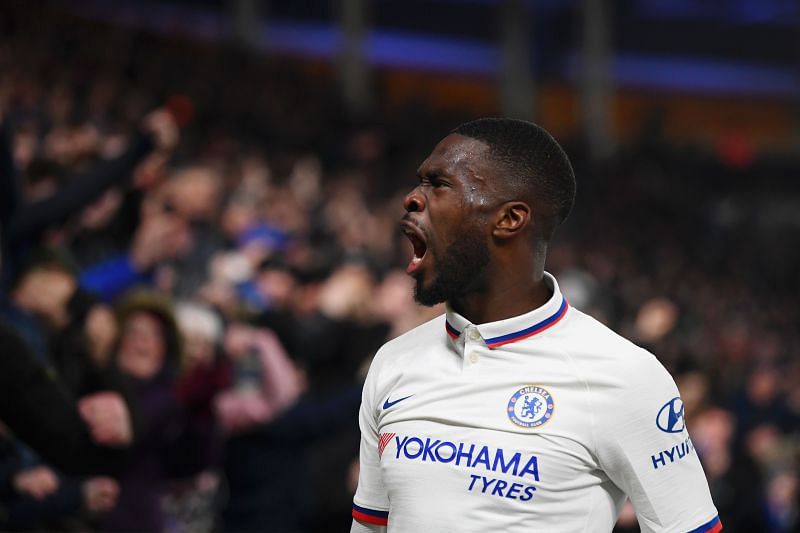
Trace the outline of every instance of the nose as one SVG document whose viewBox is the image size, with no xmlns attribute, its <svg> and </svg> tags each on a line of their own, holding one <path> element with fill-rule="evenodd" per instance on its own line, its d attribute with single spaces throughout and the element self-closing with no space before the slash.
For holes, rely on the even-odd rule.
<svg viewBox="0 0 800 533">
<path fill-rule="evenodd" d="M 417 187 L 408 193 L 404 199 L 403 205 L 406 211 L 410 213 L 413 212 L 419 212 L 425 210 L 425 199 Z"/>
</svg>

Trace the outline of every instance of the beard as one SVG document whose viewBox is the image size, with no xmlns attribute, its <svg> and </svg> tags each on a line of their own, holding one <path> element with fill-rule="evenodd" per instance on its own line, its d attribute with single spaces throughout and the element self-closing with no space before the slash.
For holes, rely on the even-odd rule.
<svg viewBox="0 0 800 533">
<path fill-rule="evenodd" d="M 417 276 L 414 294 L 415 300 L 421 305 L 432 306 L 442 302 L 453 300 L 478 288 L 481 283 L 485 269 L 489 261 L 489 248 L 484 238 L 478 231 L 467 231 L 452 244 L 451 243 L 440 256 L 430 247 L 427 252 L 432 253 L 434 266 L 433 279 L 429 286 L 425 288 L 422 275 Z"/>
</svg>

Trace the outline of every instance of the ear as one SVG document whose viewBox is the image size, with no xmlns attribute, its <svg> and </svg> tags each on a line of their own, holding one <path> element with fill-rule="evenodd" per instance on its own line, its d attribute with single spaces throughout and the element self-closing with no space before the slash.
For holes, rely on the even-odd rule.
<svg viewBox="0 0 800 533">
<path fill-rule="evenodd" d="M 509 202 L 504 204 L 498 211 L 494 227 L 492 232 L 493 236 L 503 239 L 510 238 L 519 233 L 531 222 L 532 214 L 530 206 L 523 202 Z"/>
</svg>

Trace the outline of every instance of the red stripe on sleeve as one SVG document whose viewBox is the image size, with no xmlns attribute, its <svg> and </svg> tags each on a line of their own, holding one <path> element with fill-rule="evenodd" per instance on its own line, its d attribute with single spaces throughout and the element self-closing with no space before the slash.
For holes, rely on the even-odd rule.
<svg viewBox="0 0 800 533">
<path fill-rule="evenodd" d="M 353 518 L 362 522 L 368 523 L 381 526 L 387 526 L 388 522 L 388 517 L 378 517 L 366 514 L 359 511 L 353 508 L 352 513 Z"/>
</svg>

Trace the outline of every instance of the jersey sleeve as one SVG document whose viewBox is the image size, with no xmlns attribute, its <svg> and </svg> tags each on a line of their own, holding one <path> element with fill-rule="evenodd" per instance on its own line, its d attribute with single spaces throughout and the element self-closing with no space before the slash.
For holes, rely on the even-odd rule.
<svg viewBox="0 0 800 533">
<path fill-rule="evenodd" d="M 350 533 L 386 533 L 388 527 L 384 526 L 381 526 L 369 523 L 360 522 L 359 520 L 353 519 L 351 527 Z"/>
<path fill-rule="evenodd" d="M 663 366 L 648 352 L 640 350 L 632 360 L 630 366 L 619 370 L 623 380 L 621 385 L 608 391 L 595 391 L 593 395 L 593 424 L 598 462 L 607 476 L 631 499 L 642 532 L 668 532 L 717 533 L 723 529 L 711 498 L 706 478 L 685 425 L 683 406 L 675 383 Z"/>
<path fill-rule="evenodd" d="M 377 423 L 376 384 L 378 377 L 380 352 L 374 359 L 365 382 L 362 394 L 362 401 L 359 412 L 359 424 L 361 435 L 359 461 L 359 477 L 358 486 L 353 501 L 352 515 L 354 519 L 352 531 L 363 531 L 362 525 L 367 524 L 371 527 L 367 531 L 381 531 L 373 527 L 387 526 L 390 505 L 387 493 L 383 483 L 380 461 L 378 428 Z"/>
</svg>

